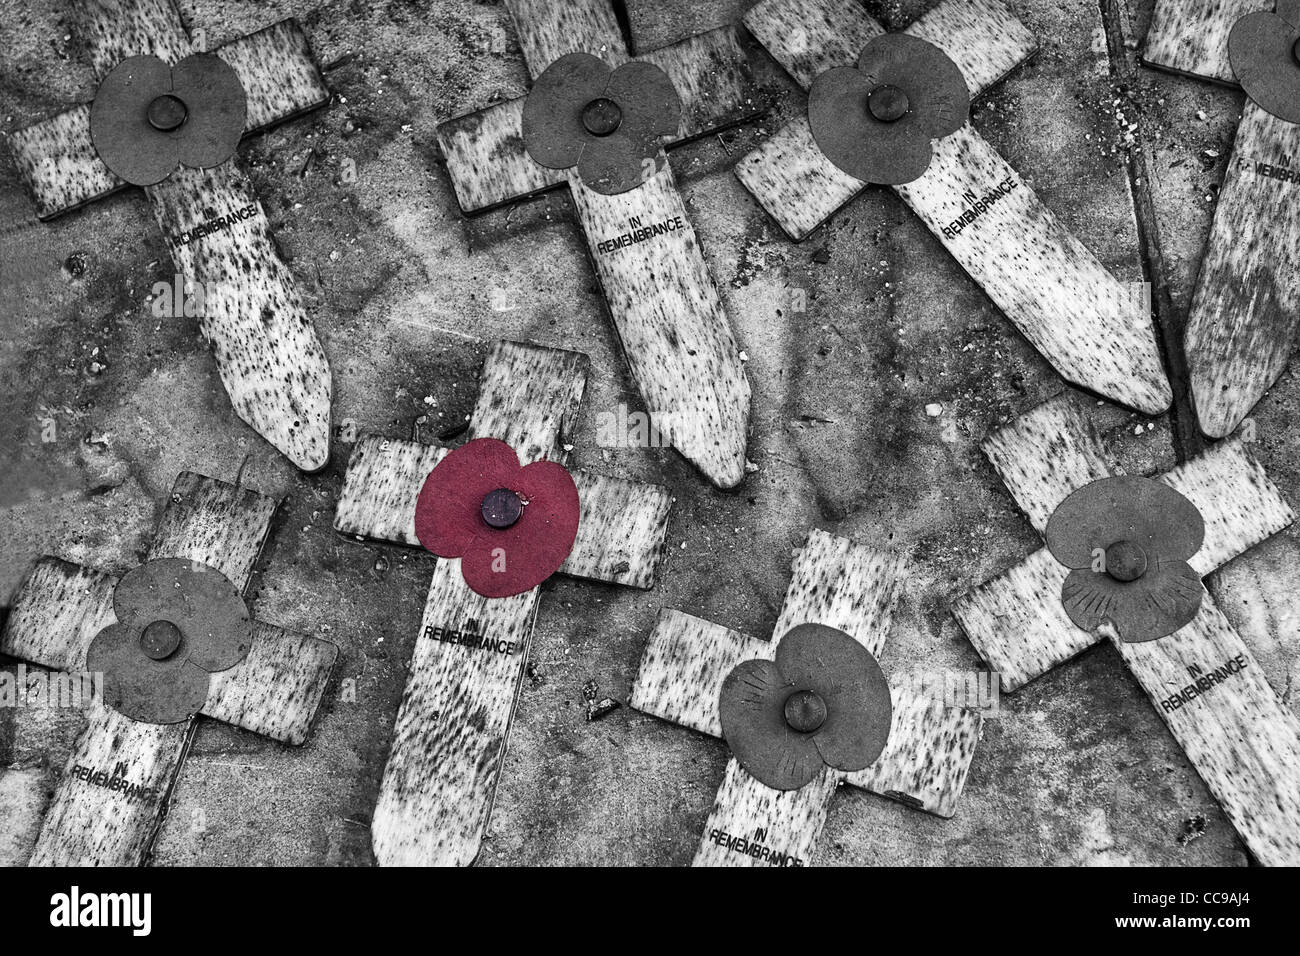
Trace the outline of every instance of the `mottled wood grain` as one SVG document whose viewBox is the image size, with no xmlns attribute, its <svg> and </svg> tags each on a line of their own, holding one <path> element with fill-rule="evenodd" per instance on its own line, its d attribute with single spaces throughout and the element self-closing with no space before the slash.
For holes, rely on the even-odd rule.
<svg viewBox="0 0 1300 956">
<path fill-rule="evenodd" d="M 749 67 L 748 60 L 738 41 L 735 28 L 729 25 L 687 38 L 659 49 L 638 54 L 636 59 L 657 65 L 670 78 L 682 104 L 682 113 L 677 136 L 666 144 L 670 147 L 756 117 L 764 110 Z"/>
<path fill-rule="evenodd" d="M 222 381 L 237 414 L 300 468 L 315 472 L 328 461 L 332 386 L 328 362 L 288 270 L 275 247 L 265 214 L 235 156 L 222 165 L 205 170 L 180 167 L 166 181 L 145 190 L 179 276 L 203 290 L 205 309 L 199 319 L 201 331 L 211 345 Z M 248 96 L 248 130 L 259 129 L 328 102 L 329 94 L 302 29 L 288 19 L 217 50 L 238 73 Z M 18 166 L 36 200 L 43 219 L 90 200 L 120 185 L 96 157 L 90 140 L 88 107 L 79 107 L 11 137 Z M 121 3 L 85 3 L 75 14 L 96 70 L 101 77 L 125 57 L 149 52 L 173 63 L 193 50 L 171 0 L 133 0 Z M 193 237 L 190 230 L 236 214 L 244 218 L 228 221 L 204 236 Z"/>
<path fill-rule="evenodd" d="M 1285 226 L 1293 217 L 1300 174 L 1300 128 L 1269 114 L 1247 99 L 1198 277 L 1185 342 L 1192 395 L 1202 431 L 1216 439 L 1232 432 L 1273 384 L 1289 362 L 1300 317 L 1300 231 Z M 1142 57 L 1147 65 L 1223 83 L 1237 84 L 1228 56 L 1228 37 L 1236 21 L 1247 14 L 1275 9 L 1271 0 L 1162 0 L 1156 6 Z"/>
<path fill-rule="evenodd" d="M 525 98 L 519 97 L 438 124 L 435 135 L 461 210 L 470 215 L 543 191 L 567 181 L 566 171 L 545 168 L 528 157 L 522 138 L 522 114 Z M 733 27 L 715 29 L 637 58 L 657 65 L 669 75 L 682 101 L 682 117 L 678 136 L 664 145 L 672 146 L 743 121 L 763 112 L 743 51 L 739 47 Z"/>
<path fill-rule="evenodd" d="M 203 714 L 249 731 L 294 745 L 305 743 L 313 720 L 319 708 L 339 653 L 338 645 L 255 620 L 252 647 L 247 658 L 234 668 L 212 677 Z"/>
<path fill-rule="evenodd" d="M 82 104 L 52 117 L 8 134 L 9 147 L 19 174 L 35 202 L 38 219 L 46 220 L 109 194 L 125 184 L 99 158 L 90 137 L 90 105 Z"/>
<path fill-rule="evenodd" d="M 1146 65 L 1236 85 L 1236 80 L 1228 59 L 1228 37 L 1235 22 L 1246 14 L 1274 10 L 1274 0 L 1157 0 L 1142 51 L 1142 60 Z"/>
<path fill-rule="evenodd" d="M 75 670 L 84 659 L 86 649 L 98 632 L 113 622 L 112 597 L 118 576 L 80 567 L 57 557 L 40 558 L 21 586 L 0 637 L 0 652 L 54 670 Z"/>
<path fill-rule="evenodd" d="M 670 169 L 661 154 L 658 173 L 630 192 L 608 197 L 585 188 L 573 169 L 564 173 L 630 371 L 662 435 L 719 487 L 734 487 L 744 476 L 750 393 L 731 327 Z M 557 183 L 550 171 L 540 170 L 523 151 L 521 127 L 522 105 L 502 104 L 439 126 L 438 137 L 462 209 L 472 212 Z M 677 142 L 708 133 L 761 112 L 748 68 L 732 29 L 724 27 L 653 52 L 644 57 L 669 74 L 684 104 Z M 559 56 L 576 51 L 594 52 L 615 64 L 627 58 L 613 9 L 606 0 L 556 4 L 534 0 L 508 2 L 530 72 L 535 77 Z M 643 228 L 659 232 L 616 249 L 601 244 Z"/>
<path fill-rule="evenodd" d="M 1300 314 L 1300 228 L 1296 227 L 1295 212 L 1300 193 L 1300 127 L 1273 116 L 1247 99 L 1215 213 L 1188 320 L 1185 344 L 1193 399 L 1202 431 L 1217 438 L 1231 433 L 1269 389 L 1287 365 L 1295 343 Z"/>
<path fill-rule="evenodd" d="M 1088 483 L 1117 473 L 1104 450 L 1095 427 L 1066 393 L 1035 406 L 1007 426 L 993 430 L 982 442 L 980 447 L 1009 492 L 1036 531 L 1042 535 L 1053 512 L 1069 494 Z"/>
<path fill-rule="evenodd" d="M 468 865 L 477 856 L 489 815 L 531 641 L 539 590 L 503 599 L 484 598 L 467 588 L 457 559 L 434 561 L 434 572 L 371 828 L 375 856 L 382 865 Z M 564 462 L 566 432 L 580 405 L 590 362 L 584 354 L 503 341 L 493 346 L 480 377 L 480 389 L 467 437 L 493 437 L 509 442 L 526 462 L 544 457 Z M 663 488 L 578 473 L 581 511 L 578 540 L 562 572 L 648 588 L 662 550 L 671 498 Z M 380 531 L 390 540 L 416 544 L 412 515 L 421 484 L 441 453 L 410 443 L 367 437 L 354 450 L 334 526 L 355 535 Z M 474 633 L 471 643 L 447 639 L 447 632 Z"/>
<path fill-rule="evenodd" d="M 522 115 L 525 98 L 520 97 L 451 119 L 436 126 L 435 136 L 460 208 L 466 214 L 481 212 L 549 189 L 566 181 L 566 171 L 541 166 L 527 154 L 522 137 Z"/>
<path fill-rule="evenodd" d="M 1068 572 L 1044 548 L 957 600 L 952 612 L 983 657 L 1000 676 L 1003 688 L 1012 691 L 1096 643 L 1100 636 L 1074 627 L 1060 602 L 1061 587 Z M 1065 396 L 1046 402 L 988 437 L 981 447 L 1040 535 L 1056 506 L 1078 487 L 1121 472 L 1109 463 L 1093 427 Z M 1206 523 L 1203 546 L 1189 562 L 1203 577 L 1291 523 L 1295 513 L 1239 439 L 1217 444 L 1200 456 L 1157 478 L 1185 495 L 1200 510 Z"/>
<path fill-rule="evenodd" d="M 584 353 L 511 341 L 499 341 L 492 344 L 480 374 L 478 396 L 470 417 L 467 438 L 492 437 L 510 444 L 524 462 L 545 458 L 561 462 L 567 461 L 566 439 L 580 408 L 590 368 L 590 358 Z"/>
<path fill-rule="evenodd" d="M 718 703 L 723 681 L 733 668 L 746 659 L 769 659 L 773 651 L 770 643 L 673 609 L 661 609 L 643 651 L 629 700 L 632 708 L 715 737 L 722 737 Z"/>
<path fill-rule="evenodd" d="M 1164 639 L 1137 644 L 1111 639 L 1114 645 L 1256 859 L 1266 866 L 1300 866 L 1300 720 L 1280 697 L 1240 636 L 1206 593 L 1200 611 L 1190 624 Z M 1180 707 L 1166 706 L 1171 696 L 1195 680 L 1189 669 L 1208 675 L 1233 660 L 1245 666 Z"/>
<path fill-rule="evenodd" d="M 138 722 L 100 705 L 90 712 L 88 723 L 78 739 L 48 808 L 29 865 L 34 866 L 140 866 L 146 864 L 150 849 L 163 820 L 170 795 L 192 738 L 193 720 L 165 726 Z M 115 779 L 133 790 L 113 789 Z"/>
<path fill-rule="evenodd" d="M 321 469 L 329 459 L 331 384 L 330 366 L 290 273 L 277 251 L 267 218 L 249 179 L 234 159 L 205 171 L 181 167 L 167 181 L 145 189 L 179 275 L 203 287 L 205 310 L 198 320 L 202 334 L 211 346 L 218 370 L 235 412 L 298 467 L 309 472 Z M 215 217 L 237 213 L 250 210 L 248 217 L 194 239 L 190 231 Z"/>
<path fill-rule="evenodd" d="M 1053 214 L 996 151 L 969 125 L 936 144 L 934 160 L 922 178 L 895 189 L 951 254 L 1065 380 L 1148 414 L 1159 414 L 1168 408 L 1173 398 L 1158 351 L 1148 300 L 1139 287 L 1121 283 Z M 971 196 L 994 200 L 976 220 L 963 228 L 955 222 L 976 205 Z M 998 189 L 1011 190 L 998 197 Z"/>
<path fill-rule="evenodd" d="M 96 702 L 69 760 L 48 812 L 31 861 L 33 865 L 140 865 L 145 861 L 193 732 L 194 720 L 163 726 L 134 721 Z M 240 666 L 213 678 L 211 692 L 202 712 L 290 743 L 302 743 L 318 706 L 338 650 L 334 645 L 256 621 L 253 650 Z M 151 544 L 150 558 L 186 558 L 216 567 L 241 589 L 247 587 L 255 561 L 268 534 L 277 501 L 259 493 L 191 473 L 182 473 L 176 480 Z M 115 621 L 110 602 L 116 578 L 47 557 L 40 561 L 19 596 L 0 648 L 38 663 L 77 670 L 84 667 L 86 647 L 99 629 Z M 115 776 L 145 793 L 110 783 Z"/>
<path fill-rule="evenodd" d="M 477 856 L 488 819 L 531 641 L 539 594 L 537 589 L 508 598 L 486 599 L 469 589 L 460 572 L 460 559 L 436 561 L 404 694 L 399 707 L 391 749 L 371 825 L 373 849 L 380 865 L 468 865 Z M 499 643 L 488 649 L 436 640 L 434 628 L 474 632 Z"/>
<path fill-rule="evenodd" d="M 982 716 L 978 711 L 949 705 L 940 697 L 930 695 L 905 682 L 893 682 L 891 686 L 892 718 L 888 741 L 884 750 L 874 763 L 860 771 L 840 775 L 843 783 L 860 788 L 943 818 L 950 818 L 955 814 L 982 730 Z"/>
<path fill-rule="evenodd" d="M 36 204 L 38 218 L 49 219 L 101 197 L 125 185 L 99 158 L 90 136 L 90 105 L 84 104 L 9 134 L 10 146 L 20 173 Z M 301 27 L 293 20 L 285 20 L 213 51 L 234 68 L 244 86 L 247 99 L 246 133 L 251 133 L 325 104 L 330 97 Z"/>
<path fill-rule="evenodd" d="M 610 0 L 568 0 L 560 4 L 551 0 L 506 0 L 505 5 L 515 26 L 516 34 L 530 75 L 535 78 L 559 57 L 571 52 L 587 52 L 617 66 L 630 57 Z"/>
<path fill-rule="evenodd" d="M 838 168 L 818 150 L 805 116 L 800 116 L 736 163 L 736 176 L 791 238 L 799 242 L 867 186 Z M 765 0 L 746 13 L 745 23 L 770 53 L 806 90 L 818 74 L 830 68 L 854 65 L 866 41 L 886 31 L 854 0 Z M 938 45 L 960 68 L 974 99 L 1036 53 L 1037 39 L 997 0 L 970 3 L 947 0 L 902 31 Z"/>
<path fill-rule="evenodd" d="M 306 34 L 295 19 L 286 19 L 217 48 L 213 52 L 235 70 L 246 94 L 245 134 L 256 132 L 327 104 L 331 95 L 314 57 Z"/>
<path fill-rule="evenodd" d="M 195 51 L 173 0 L 85 0 L 70 6 L 69 10 L 72 32 L 82 43 L 87 51 L 94 72 L 101 78 L 122 60 L 135 55 L 152 55 L 172 64 Z"/>
<path fill-rule="evenodd" d="M 1300 861 L 1300 833 L 1295 824 L 1300 806 L 1300 723 L 1278 696 L 1248 649 L 1206 594 L 1197 618 L 1171 636 L 1139 644 L 1126 643 L 1107 633 L 1252 852 L 1261 862 L 1294 865 Z M 1002 675 L 1003 688 L 1012 690 L 1102 637 L 1082 631 L 1068 621 L 1059 595 L 1067 572 L 1044 548 L 1005 574 L 961 599 L 953 611 L 980 654 Z M 1202 576 L 1294 520 L 1294 512 L 1238 439 L 1220 444 L 1161 478 L 1196 503 L 1206 521 L 1205 543 L 1191 563 Z M 1072 477 L 1079 487 L 1095 479 L 1099 454 L 1096 435 L 1058 398 L 1005 427 L 985 445 L 1000 472 L 1007 475 L 1018 500 L 1032 502 L 1032 514 L 1050 513 L 1049 499 L 1068 495 Z M 1203 694 L 1175 707 L 1172 694 L 1233 661 L 1241 668 L 1210 684 Z M 1051 434 L 1059 427 L 1074 434 L 1055 442 Z"/>
<path fill-rule="evenodd" d="M 768 52 L 804 90 L 809 89 L 817 76 L 831 68 L 854 65 L 867 42 L 887 31 L 857 0 L 760 0 L 744 14 L 741 22 Z"/>
<path fill-rule="evenodd" d="M 847 632 L 878 656 L 882 652 L 904 569 L 903 558 L 877 553 L 846 539 L 815 529 L 795 556 L 792 578 L 771 641 L 762 641 L 674 610 L 662 610 L 644 651 L 629 701 L 634 708 L 714 736 L 722 735 L 717 703 L 724 678 L 737 664 L 746 659 L 772 659 L 781 636 L 800 623 L 822 623 Z M 891 688 L 894 712 L 889 741 L 878 762 L 856 774 L 828 771 L 806 788 L 782 794 L 754 780 L 732 758 L 705 828 L 695 865 L 798 865 L 811 859 L 831 795 L 841 780 L 942 816 L 951 816 L 965 780 L 980 731 L 981 716 L 922 695 L 904 683 Z"/>
<path fill-rule="evenodd" d="M 627 364 L 659 433 L 720 488 L 732 488 L 743 479 L 751 393 L 731 326 L 668 164 L 632 192 L 605 196 L 584 186 L 574 172 L 569 176 L 574 202 Z M 665 224 L 668 231 L 620 249 L 600 245 L 640 229 Z"/>
<path fill-rule="evenodd" d="M 906 560 L 902 556 L 880 552 L 846 538 L 814 528 L 794 555 L 791 579 L 773 632 L 774 642 L 795 626 L 807 623 L 822 624 L 844 631 L 879 658 L 883 652 L 906 567 Z"/>
<path fill-rule="evenodd" d="M 943 700 L 920 694 L 911 684 L 901 680 L 891 687 L 894 712 L 888 744 L 876 762 L 861 772 L 839 775 L 844 782 L 943 817 L 953 816 L 982 726 L 978 712 L 946 706 Z M 730 671 L 744 659 L 771 659 L 776 645 L 674 610 L 662 610 L 645 647 L 629 703 L 636 709 L 719 738 L 722 734 L 718 705 L 722 682 Z"/>
<path fill-rule="evenodd" d="M 343 485 L 336 507 L 333 529 L 343 534 L 417 547 L 421 546 L 415 531 L 414 513 L 419 492 L 425 479 L 449 449 L 408 441 L 367 434 L 358 439 L 349 457 Z"/>
<path fill-rule="evenodd" d="M 809 866 L 825 822 L 831 799 L 838 786 L 838 776 L 828 770 L 800 790 L 779 791 L 762 784 L 743 769 L 735 759 L 730 759 L 708 818 L 692 865 L 700 867 L 726 866 L 730 867 Z M 741 838 L 747 842 L 732 846 L 731 838 Z"/>
<path fill-rule="evenodd" d="M 934 160 L 922 178 L 895 189 L 957 261 L 1066 380 L 1150 414 L 1162 413 L 1173 399 L 1164 374 L 1145 297 L 1116 280 L 1083 244 L 1076 239 L 970 124 L 935 144 Z M 801 240 L 865 186 L 834 166 L 817 148 L 805 117 L 798 119 L 736 164 L 737 177 L 792 238 Z M 1036 39 L 996 0 L 973 3 L 944 2 L 903 31 L 940 46 L 961 68 L 973 97 L 978 95 L 1036 52 Z M 781 0 L 769 0 L 750 11 L 745 20 L 761 39 L 774 36 L 772 53 L 802 82 L 812 70 L 855 63 L 856 52 L 847 58 L 835 27 L 842 17 L 855 37 L 871 32 L 858 11 L 821 0 L 800 0 L 787 11 Z M 811 57 L 809 51 L 823 41 L 838 59 Z M 810 25 L 799 31 L 790 24 L 791 17 Z"/>
</svg>

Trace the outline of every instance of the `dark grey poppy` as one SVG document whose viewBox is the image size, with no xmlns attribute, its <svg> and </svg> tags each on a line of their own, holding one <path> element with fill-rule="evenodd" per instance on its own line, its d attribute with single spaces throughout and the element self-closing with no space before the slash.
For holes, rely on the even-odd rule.
<svg viewBox="0 0 1300 956">
<path fill-rule="evenodd" d="M 228 670 L 244 660 L 252 646 L 251 617 L 237 588 L 218 570 L 201 563 L 178 559 L 161 559 L 145 563 L 122 577 L 115 589 L 112 603 L 118 621 L 99 632 L 87 650 L 86 670 L 103 674 L 105 703 L 126 716 L 148 723 L 167 724 L 185 720 L 202 709 L 208 693 L 210 674 Z"/>
<path fill-rule="evenodd" d="M 246 96 L 235 70 L 213 54 L 194 54 L 169 67 L 162 59 L 147 55 L 130 57 L 120 63 L 102 80 L 91 108 L 91 138 L 99 157 L 116 175 L 131 184 L 147 186 L 163 181 L 180 165 L 204 169 L 221 164 L 233 154 L 243 134 L 246 120 Z"/>
<path fill-rule="evenodd" d="M 1096 480 L 1068 496 L 1051 515 L 1045 533 L 1048 549 L 1058 562 L 1071 570 L 1062 587 L 1062 602 L 1073 624 L 1090 632 L 1108 620 L 1125 642 L 1143 642 L 1169 635 L 1194 619 L 1204 594 L 1199 575 L 1187 562 L 1199 550 L 1204 538 L 1204 521 L 1195 506 L 1181 494 L 1161 482 L 1146 478 L 1125 476 Z"/>
<path fill-rule="evenodd" d="M 898 185 L 916 180 L 927 170 L 933 155 L 932 140 L 957 132 L 967 121 L 970 103 L 968 87 L 959 68 L 939 47 L 906 34 L 884 34 L 868 42 L 855 66 L 830 69 L 816 77 L 809 92 L 808 114 L 812 135 L 822 153 L 838 168 L 863 182 Z"/>
<path fill-rule="evenodd" d="M 525 147 L 531 159 L 543 166 L 555 169 L 575 168 L 585 186 L 606 195 L 627 192 L 661 170 L 663 140 L 678 133 L 682 104 L 669 77 L 655 65 L 633 60 L 615 69 L 596 56 L 574 52 L 557 59 L 536 79 L 524 105 L 522 129 Z"/>
<path fill-rule="evenodd" d="M 892 704 L 888 682 L 872 654 L 848 634 L 825 625 L 805 624 L 791 629 L 778 643 L 773 660 L 747 660 L 736 666 L 723 681 L 720 697 L 720 718 L 725 739 L 742 767 L 763 784 L 778 790 L 796 790 L 813 781 L 827 767 L 848 772 L 864 769 L 878 758 L 887 742 L 892 718 Z"/>
<path fill-rule="evenodd" d="M 1247 15 L 1236 21 L 1229 36 L 1229 59 L 1234 73 L 1250 98 L 1264 110 L 1291 123 L 1300 123 L 1300 1 L 1277 3 L 1277 12 L 1259 12 Z"/>
</svg>

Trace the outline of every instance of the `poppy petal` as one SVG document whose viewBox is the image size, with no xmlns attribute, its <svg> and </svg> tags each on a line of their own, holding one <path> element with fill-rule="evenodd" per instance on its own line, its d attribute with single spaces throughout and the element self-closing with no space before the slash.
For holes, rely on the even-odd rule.
<svg viewBox="0 0 1300 956">
<path fill-rule="evenodd" d="M 1241 18 L 1234 24 L 1229 37 L 1229 60 L 1236 78 L 1252 100 L 1269 113 L 1292 123 L 1300 123 L 1300 72 L 1297 68 L 1294 51 L 1300 25 L 1294 25 L 1275 13 L 1257 12 Z"/>
<path fill-rule="evenodd" d="M 136 632 L 156 620 L 170 621 L 180 630 L 182 641 L 173 658 L 188 660 L 207 672 L 220 672 L 232 668 L 246 657 L 252 645 L 252 627 L 248 609 L 238 588 L 218 570 L 200 562 L 176 558 L 150 560 L 125 574 L 115 587 L 113 605 L 119 622 Z"/>
<path fill-rule="evenodd" d="M 86 671 L 103 675 L 103 695 L 106 704 L 126 716 L 139 721 L 156 724 L 178 723 L 198 713 L 205 703 L 209 686 L 209 674 L 178 653 L 162 661 L 153 660 L 140 648 L 140 631 L 118 622 L 104 629 L 94 638 L 87 649 Z"/>
<path fill-rule="evenodd" d="M 557 462 L 537 461 L 517 471 L 504 486 L 517 492 L 525 502 L 522 513 L 513 525 L 504 529 L 487 529 L 466 551 L 462 560 L 462 572 L 471 590 L 488 597 L 506 597 L 525 592 L 541 584 L 559 569 L 572 550 L 579 524 L 580 506 L 577 488 L 569 472 Z"/>
<path fill-rule="evenodd" d="M 666 157 L 657 145 L 649 146 L 621 137 L 617 132 L 606 139 L 586 146 L 577 165 L 577 172 L 584 186 L 603 195 L 616 195 L 630 191 L 660 173 L 666 164 Z"/>
<path fill-rule="evenodd" d="M 1127 583 L 1116 581 L 1106 574 L 1085 568 L 1071 571 L 1062 587 L 1062 600 L 1070 620 L 1083 630 L 1094 632 L 1105 622 L 1110 622 L 1121 639 L 1130 643 L 1145 642 L 1172 634 L 1190 622 L 1198 613 L 1205 590 L 1196 571 L 1183 561 L 1167 561 L 1151 568 L 1138 580 Z"/>
<path fill-rule="evenodd" d="M 1059 505 L 1050 518 L 1044 535 L 1051 554 L 1066 568 L 1091 568 L 1098 554 L 1119 541 L 1130 541 L 1140 546 L 1150 560 L 1188 560 L 1197 553 L 1204 539 L 1204 521 L 1195 506 L 1177 491 L 1162 482 L 1136 476 L 1120 476 L 1096 480 L 1075 491 Z"/>
<path fill-rule="evenodd" d="M 930 138 L 912 113 L 890 123 L 879 121 L 868 112 L 867 97 L 877 85 L 852 66 L 827 70 L 815 79 L 809 94 L 808 117 L 815 142 L 824 155 L 839 169 L 864 182 L 893 185 L 901 185 L 919 178 L 929 166 L 933 153 Z"/>
<path fill-rule="evenodd" d="M 463 556 L 478 536 L 490 530 L 482 518 L 481 506 L 484 497 L 496 488 L 509 487 L 520 470 L 518 457 L 509 444 L 492 438 L 473 439 L 446 454 L 426 478 L 417 499 L 415 518 L 416 535 L 423 547 L 438 556 L 449 558 Z"/>
<path fill-rule="evenodd" d="M 540 165 L 555 169 L 567 169 L 577 164 L 585 144 L 595 138 L 586 131 L 582 123 L 582 108 L 603 94 L 613 69 L 598 57 L 585 53 L 571 53 L 559 58 L 549 65 L 535 81 L 525 101 L 522 120 L 522 132 L 525 148 L 531 158 Z"/>
<path fill-rule="evenodd" d="M 180 60 L 172 70 L 172 92 L 188 106 L 188 114 L 177 143 L 179 161 L 186 166 L 204 168 L 218 165 L 233 155 L 244 133 L 246 117 L 246 96 L 237 74 L 223 59 L 211 54 L 195 54 Z"/>
<path fill-rule="evenodd" d="M 777 646 L 776 661 L 782 675 L 798 686 L 811 690 L 821 698 L 826 708 L 825 721 L 812 735 L 819 752 L 828 765 L 849 772 L 860 770 L 872 764 L 879 756 L 887 742 L 892 721 L 892 700 L 888 681 L 873 655 L 861 644 L 843 631 L 821 624 L 803 624 L 793 628 L 784 635 Z"/>
<path fill-rule="evenodd" d="M 106 166 L 126 182 L 142 186 L 154 185 L 167 177 L 177 166 L 179 131 L 164 132 L 154 128 L 148 121 L 148 107 L 152 100 L 171 91 L 171 68 L 158 57 L 142 55 L 127 58 L 116 65 L 100 83 L 91 107 L 91 139 L 97 153 Z"/>
<path fill-rule="evenodd" d="M 920 132 L 928 139 L 947 136 L 961 128 L 969 118 L 970 100 L 969 88 L 959 67 L 941 48 L 929 42 L 907 34 L 886 34 L 870 40 L 860 55 L 857 67 L 870 81 L 872 87 L 885 84 L 897 87 L 906 93 Z"/>
<path fill-rule="evenodd" d="M 622 116 L 620 126 L 614 135 L 622 134 L 632 141 L 641 143 L 645 155 L 652 155 L 660 149 L 663 137 L 675 137 L 679 132 L 682 110 L 682 102 L 669 76 L 660 68 L 650 63 L 639 61 L 629 61 L 613 72 L 603 95 L 619 105 Z"/>
<path fill-rule="evenodd" d="M 785 717 L 785 702 L 799 688 L 786 679 L 774 662 L 765 660 L 748 660 L 737 665 L 724 679 L 719 698 L 719 714 L 724 737 L 737 760 L 748 773 L 766 786 L 779 790 L 795 790 L 808 784 L 823 771 L 824 763 L 810 734 L 801 733 L 791 728 Z"/>
</svg>

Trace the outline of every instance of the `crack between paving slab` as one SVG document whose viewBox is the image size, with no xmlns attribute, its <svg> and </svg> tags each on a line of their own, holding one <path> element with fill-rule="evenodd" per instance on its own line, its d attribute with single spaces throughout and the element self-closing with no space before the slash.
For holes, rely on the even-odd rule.
<svg viewBox="0 0 1300 956">
<path fill-rule="evenodd" d="M 1184 347 L 1185 320 L 1174 309 L 1163 257 L 1145 144 L 1137 143 L 1130 151 L 1127 165 L 1138 231 L 1139 253 L 1145 278 L 1152 288 L 1152 307 L 1157 346 L 1162 356 L 1173 393 L 1173 405 L 1169 412 L 1174 454 L 1177 462 L 1183 462 L 1203 451 L 1207 443 L 1200 430 L 1190 398 L 1189 378 Z M 1120 0 L 1098 0 L 1107 42 L 1109 69 L 1112 79 L 1133 89 L 1136 82 L 1136 68 L 1126 55 Z"/>
</svg>

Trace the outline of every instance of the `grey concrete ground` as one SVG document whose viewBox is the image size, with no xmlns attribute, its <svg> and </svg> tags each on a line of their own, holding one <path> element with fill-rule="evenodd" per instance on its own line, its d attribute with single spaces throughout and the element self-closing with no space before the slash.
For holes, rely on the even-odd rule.
<svg viewBox="0 0 1300 956">
<path fill-rule="evenodd" d="M 723 744 L 626 709 L 588 723 L 583 684 L 624 701 L 657 609 L 671 606 L 753 634 L 769 635 L 788 579 L 790 552 L 814 525 L 909 555 L 915 565 L 883 663 L 887 670 L 977 669 L 979 660 L 946 609 L 955 598 L 1037 547 L 1036 537 L 976 448 L 986 431 L 1062 390 L 1061 382 L 891 192 L 869 191 L 800 246 L 789 243 L 730 174 L 733 161 L 804 107 L 804 97 L 757 46 L 752 61 L 774 109 L 766 120 L 675 150 L 672 161 L 748 362 L 754 397 L 750 458 L 758 467 L 733 494 L 714 491 L 671 451 L 597 448 L 595 414 L 638 399 L 625 373 L 567 197 L 560 192 L 467 222 L 459 213 L 432 141 L 436 122 L 525 90 L 525 72 L 503 8 L 480 2 L 183 2 L 183 16 L 214 44 L 287 15 L 301 17 L 336 96 L 331 105 L 241 149 L 334 366 L 335 419 L 405 437 L 419 418 L 426 437 L 469 412 L 486 340 L 507 336 L 589 352 L 594 372 L 575 440 L 576 465 L 667 483 L 677 497 L 658 588 L 648 593 L 555 578 L 545 586 L 532 658 L 481 864 L 684 863 L 690 859 L 725 764 Z M 175 473 L 190 468 L 285 496 L 283 515 L 258 566 L 252 601 L 257 616 L 338 642 L 344 654 L 310 742 L 294 750 L 209 721 L 202 725 L 156 848 L 157 864 L 371 864 L 368 826 L 430 574 L 430 555 L 345 541 L 330 529 L 349 446 L 339 439 L 326 472 L 304 478 L 235 418 L 193 324 L 151 318 L 144 298 L 172 269 L 142 196 L 130 190 L 50 223 L 0 237 L 3 319 L 0 599 L 9 600 L 31 562 L 44 552 L 116 570 L 137 562 Z M 985 730 L 958 816 L 946 822 L 858 791 L 837 795 L 816 861 L 825 864 L 1244 864 L 1242 844 L 1111 648 L 1099 647 L 1010 697 Z M 1043 43 L 1039 57 L 976 104 L 975 124 L 1118 276 L 1138 281 L 1155 263 L 1167 343 L 1175 348 L 1242 101 L 1242 94 L 1136 68 L 1135 49 L 1150 17 L 1151 0 L 1010 0 Z M 0 2 L 0 122 L 10 131 L 91 95 L 92 79 L 57 9 L 32 0 Z M 1211 589 L 1292 705 L 1300 595 L 1295 531 L 1281 534 L 1211 579 Z M 79 724 L 75 713 L 0 710 L 0 862 L 22 863 Z M 1130 472 L 1167 468 L 1198 447 L 1186 411 L 1153 421 L 1079 395 Z M 635 44 L 645 50 L 737 18 L 747 3 L 629 0 L 627 21 Z M 1292 502 L 1300 502 L 1300 458 L 1289 429 L 1300 393 L 1290 370 L 1255 412 L 1257 451 Z M 0 223 L 19 224 L 33 215 L 8 154 L 0 152 Z M 868 3 L 890 26 L 903 27 L 929 3 Z M 341 182 L 344 159 L 356 162 L 356 182 Z M 41 442 L 43 422 L 54 420 L 58 440 Z"/>
</svg>

